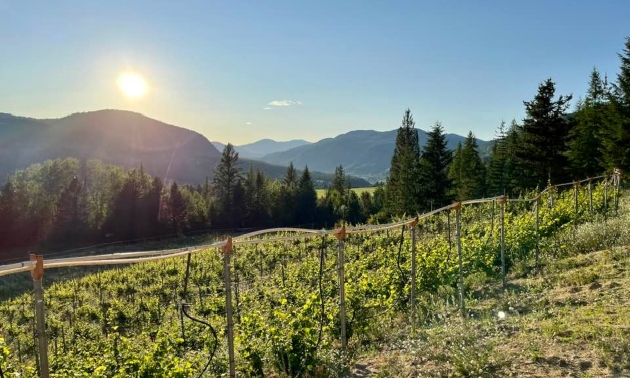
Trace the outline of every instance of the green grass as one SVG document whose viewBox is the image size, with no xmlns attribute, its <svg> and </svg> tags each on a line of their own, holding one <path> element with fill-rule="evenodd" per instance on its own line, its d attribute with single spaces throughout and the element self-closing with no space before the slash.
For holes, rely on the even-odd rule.
<svg viewBox="0 0 630 378">
<path fill-rule="evenodd" d="M 352 189 L 359 197 L 364 192 L 369 192 L 367 193 L 373 194 L 376 189 L 376 187 L 364 187 L 360 188 L 352 188 Z M 325 197 L 325 196 L 327 189 L 316 189 L 318 198 L 322 198 Z"/>
</svg>

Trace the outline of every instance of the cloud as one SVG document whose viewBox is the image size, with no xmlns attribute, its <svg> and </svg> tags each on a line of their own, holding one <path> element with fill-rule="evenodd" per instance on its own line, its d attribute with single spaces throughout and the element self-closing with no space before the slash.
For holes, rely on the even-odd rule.
<svg viewBox="0 0 630 378">
<path fill-rule="evenodd" d="M 264 107 L 263 110 L 273 110 L 273 108 L 269 107 Z"/>
<path fill-rule="evenodd" d="M 246 122 L 247 125 L 251 125 L 253 123 L 250 122 Z"/>
<path fill-rule="evenodd" d="M 269 106 L 280 107 L 284 107 L 294 105 L 302 105 L 302 103 L 301 101 L 281 100 L 275 100 L 268 103 Z"/>
</svg>

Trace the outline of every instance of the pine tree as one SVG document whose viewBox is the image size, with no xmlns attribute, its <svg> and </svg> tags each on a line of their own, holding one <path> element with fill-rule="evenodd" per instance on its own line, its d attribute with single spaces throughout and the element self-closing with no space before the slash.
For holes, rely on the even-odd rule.
<svg viewBox="0 0 630 378">
<path fill-rule="evenodd" d="M 307 165 L 306 166 L 299 180 L 298 193 L 298 197 L 297 220 L 298 224 L 306 224 L 315 222 L 317 206 L 317 194 Z"/>
<path fill-rule="evenodd" d="M 519 189 L 531 189 L 537 187 L 545 187 L 549 180 L 555 183 L 568 181 L 566 150 L 567 138 L 570 126 L 566 118 L 566 111 L 572 96 L 560 96 L 555 101 L 555 84 L 550 78 L 539 85 L 537 96 L 531 101 L 524 101 L 526 112 L 526 117 L 523 121 L 522 128 L 523 132 L 520 147 L 517 151 L 517 165 L 521 175 L 526 179 L 523 183 L 525 187 Z"/>
<path fill-rule="evenodd" d="M 617 76 L 617 81 L 612 85 L 613 90 L 609 97 L 610 101 L 607 124 L 603 134 L 602 142 L 603 158 L 605 167 L 609 169 L 616 168 L 620 168 L 626 170 L 630 169 L 630 37 L 626 37 L 623 54 L 618 54 L 621 61 L 620 70 Z"/>
<path fill-rule="evenodd" d="M 569 149 L 567 153 L 575 179 L 588 176 L 593 177 L 599 174 L 603 171 L 602 140 L 602 130 L 604 130 L 607 122 L 606 115 L 609 109 L 607 101 L 607 86 L 605 82 L 601 77 L 598 71 L 594 68 L 592 72 L 586 99 L 584 102 L 578 101 L 575 114 L 575 124 L 569 134 Z"/>
<path fill-rule="evenodd" d="M 188 221 L 188 215 L 186 205 L 184 199 L 177 183 L 175 181 L 171 186 L 170 190 L 171 228 L 173 232 L 177 233 L 181 233 L 186 228 Z"/>
<path fill-rule="evenodd" d="M 480 198 L 485 195 L 485 183 L 486 169 L 479 155 L 478 146 L 475 137 L 470 131 L 463 146 L 459 143 L 451 164 L 449 168 L 449 176 L 453 183 L 453 193 L 456 199 L 461 200 Z"/>
<path fill-rule="evenodd" d="M 453 185 L 451 179 L 448 178 L 448 167 L 452 160 L 452 152 L 447 148 L 446 139 L 441 123 L 437 122 L 428 134 L 428 139 L 421 155 L 419 176 L 422 183 L 421 194 L 419 198 L 423 200 L 422 206 L 422 210 L 426 210 L 432 208 L 438 208 L 449 204 L 452 200 L 452 191 Z"/>
<path fill-rule="evenodd" d="M 492 149 L 492 153 L 489 164 L 487 175 L 487 184 L 488 194 L 491 196 L 496 196 L 504 194 L 507 190 L 509 179 L 507 175 L 507 136 L 505 128 L 505 122 L 502 121 L 496 132 L 493 142 Z"/>
<path fill-rule="evenodd" d="M 391 164 L 389 174 L 386 184 L 387 211 L 392 215 L 415 214 L 419 209 L 419 184 L 418 177 L 420 162 L 420 150 L 418 133 L 410 109 L 406 109 L 402 121 L 402 123 L 398 130 L 394 152 L 391 159 Z"/>
<path fill-rule="evenodd" d="M 223 150 L 220 162 L 215 169 L 215 176 L 213 182 L 213 187 L 217 197 L 219 209 L 219 218 L 223 226 L 231 226 L 236 223 L 235 216 L 233 212 L 234 206 L 234 190 L 235 186 L 240 184 L 243 178 L 242 170 L 238 165 L 238 154 L 229 142 Z"/>
</svg>

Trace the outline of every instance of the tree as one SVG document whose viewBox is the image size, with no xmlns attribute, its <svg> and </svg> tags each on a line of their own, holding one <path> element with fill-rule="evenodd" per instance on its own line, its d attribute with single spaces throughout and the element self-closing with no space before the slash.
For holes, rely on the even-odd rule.
<svg viewBox="0 0 630 378">
<path fill-rule="evenodd" d="M 236 217 L 232 210 L 234 206 L 234 190 L 235 186 L 239 185 L 243 177 L 242 170 L 238 165 L 238 154 L 229 142 L 223 150 L 220 162 L 215 169 L 215 176 L 213 182 L 213 186 L 217 197 L 219 208 L 220 218 L 224 226 L 228 225 L 231 226 L 236 223 Z"/>
<path fill-rule="evenodd" d="M 492 151 L 487 174 L 487 184 L 488 194 L 491 196 L 496 196 L 504 194 L 507 190 L 509 179 L 507 172 L 507 163 L 508 159 L 507 150 L 507 136 L 505 128 L 505 122 L 502 121 L 495 134 L 492 147 Z"/>
<path fill-rule="evenodd" d="M 480 198 L 484 196 L 486 191 L 485 189 L 486 168 L 479 155 L 478 146 L 475 137 L 470 131 L 463 146 L 459 143 L 451 164 L 449 168 L 449 176 L 454 184 L 453 192 L 456 199 L 461 200 Z"/>
<path fill-rule="evenodd" d="M 612 86 L 612 92 L 609 97 L 610 102 L 609 115 L 608 121 L 603 133 L 602 148 L 604 164 L 606 168 L 622 168 L 624 171 L 630 169 L 630 37 L 626 37 L 623 54 L 618 54 L 621 61 L 620 70 L 617 76 L 617 80 Z"/>
<path fill-rule="evenodd" d="M 545 187 L 549 181 L 557 183 L 568 180 L 566 151 L 567 138 L 569 131 L 570 125 L 566 117 L 566 111 L 572 96 L 566 96 L 562 95 L 555 99 L 555 84 L 550 78 L 539 85 L 538 92 L 532 101 L 524 101 L 526 116 L 523 121 L 521 142 L 517 152 L 517 164 L 520 175 L 524 178 L 522 190 L 538 187 Z"/>
<path fill-rule="evenodd" d="M 16 234 L 20 211 L 16 190 L 12 180 L 9 178 L 2 188 L 0 195 L 0 247 L 11 247 L 16 241 Z"/>
<path fill-rule="evenodd" d="M 451 194 L 453 185 L 451 179 L 448 178 L 448 167 L 452 160 L 452 152 L 447 149 L 446 138 L 442 126 L 437 121 L 428 134 L 428 139 L 420 158 L 420 168 L 419 175 L 422 185 L 419 198 L 423 201 L 421 210 L 426 210 L 432 208 L 438 208 L 449 204 L 452 200 Z"/>
<path fill-rule="evenodd" d="M 317 194 L 307 165 L 301 175 L 299 182 L 297 201 L 297 220 L 298 224 L 302 224 L 313 223 L 315 220 L 317 208 Z"/>
<path fill-rule="evenodd" d="M 170 198 L 171 227 L 172 231 L 179 234 L 185 229 L 188 221 L 188 216 L 186 204 L 183 197 L 178 185 L 175 181 L 170 188 Z"/>
<path fill-rule="evenodd" d="M 602 79 L 598 71 L 594 67 L 591 75 L 588 92 L 584 102 L 579 101 L 576 107 L 575 118 L 575 124 L 569 134 L 568 150 L 567 154 L 573 173 L 574 178 L 579 178 L 588 176 L 593 177 L 599 174 L 603 171 L 603 161 L 602 130 L 605 129 L 607 121 L 607 114 L 609 107 L 607 99 L 608 90 L 606 81 Z"/>
<path fill-rule="evenodd" d="M 84 188 L 78 178 L 74 177 L 66 189 L 62 193 L 58 202 L 57 209 L 57 215 L 55 225 L 55 229 L 57 236 L 62 238 L 66 237 L 77 236 L 85 231 L 84 227 L 86 223 L 86 214 Z"/>
<path fill-rule="evenodd" d="M 419 196 L 419 185 L 418 176 L 420 164 L 420 150 L 418 133 L 415 127 L 415 123 L 410 109 L 406 109 L 404 113 L 401 125 L 398 129 L 394 151 L 391 160 L 389 175 L 386 185 L 387 210 L 391 215 L 413 214 L 418 212 L 420 199 Z"/>
</svg>

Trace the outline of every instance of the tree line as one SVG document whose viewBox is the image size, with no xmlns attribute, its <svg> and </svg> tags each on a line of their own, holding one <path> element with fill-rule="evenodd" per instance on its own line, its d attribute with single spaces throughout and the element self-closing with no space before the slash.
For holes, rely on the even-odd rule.
<svg viewBox="0 0 630 378">
<path fill-rule="evenodd" d="M 213 229 L 260 228 L 281 226 L 332 227 L 340 221 L 354 224 L 384 222 L 403 215 L 408 216 L 447 205 L 453 201 L 505 194 L 515 195 L 551 184 L 596 176 L 616 168 L 630 169 L 630 38 L 626 38 L 621 60 L 620 72 L 613 83 L 593 68 L 585 98 L 578 100 L 574 112 L 568 113 L 572 95 L 556 96 L 554 83 L 550 78 L 541 83 L 534 98 L 524 102 L 526 117 L 519 124 L 514 119 L 507 128 L 504 121 L 498 126 L 489 160 L 483 160 L 472 131 L 454 151 L 448 150 L 443 126 L 438 122 L 429 130 L 427 143 L 421 148 L 412 113 L 407 108 L 398 131 L 388 179 L 372 193 L 364 192 L 359 195 L 352 190 L 342 165 L 336 168 L 333 181 L 323 197 L 318 198 L 308 167 L 300 174 L 291 163 L 282 180 L 271 180 L 260 171 L 243 167 L 233 146 L 227 145 L 211 180 L 196 186 L 167 183 L 144 172 L 143 167 L 127 170 L 95 160 L 84 162 L 72 158 L 52 160 L 32 166 L 9 177 L 0 190 L 0 250 L 3 258 L 35 246 L 57 249 L 94 243 L 127 240 Z"/>
<path fill-rule="evenodd" d="M 183 185 L 173 182 L 165 185 L 159 177 L 154 177 L 145 172 L 142 165 L 137 169 L 126 170 L 122 167 L 105 164 L 98 160 L 80 161 L 74 158 L 50 160 L 29 167 L 10 176 L 0 191 L 0 251 L 5 251 L 0 257 L 12 257 L 21 250 L 37 246 L 47 249 L 60 249 L 97 243 L 142 239 L 170 234 L 176 235 L 203 230 L 217 230 L 287 226 L 318 227 L 331 227 L 341 219 L 354 223 L 364 223 L 383 206 L 384 191 L 381 187 L 373 195 L 366 192 L 359 196 L 352 190 L 343 167 L 337 167 L 331 187 L 323 198 L 319 198 L 307 166 L 299 176 L 292 163 L 287 169 L 285 177 L 281 181 L 269 179 L 261 171 L 250 168 L 246 173 L 238 160 L 238 154 L 229 143 L 223 151 L 221 160 L 215 170 L 213 179 L 197 186 Z"/>
<path fill-rule="evenodd" d="M 610 82 L 594 68 L 590 76 L 589 87 L 584 99 L 579 99 L 573 112 L 568 111 L 572 95 L 556 95 L 555 82 L 550 78 L 541 83 L 534 98 L 524 102 L 526 116 L 520 124 L 514 119 L 507 128 L 504 121 L 497 128 L 489 160 L 485 161 L 480 157 L 479 147 L 472 132 L 453 152 L 447 149 L 444 131 L 439 122 L 432 127 L 427 144 L 421 150 L 411 111 L 406 109 L 398 133 L 389 176 L 385 185 L 386 205 L 383 211 L 390 215 L 412 214 L 447 205 L 453 201 L 501 195 L 517 195 L 536 188 L 542 189 L 550 185 L 611 173 L 614 168 L 630 169 L 630 38 L 626 38 L 622 53 L 618 55 L 621 61 L 620 70 L 614 82 Z"/>
</svg>

